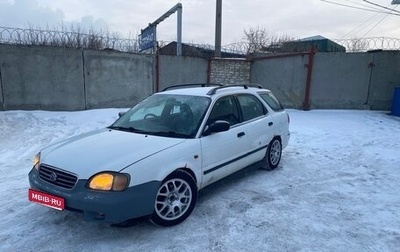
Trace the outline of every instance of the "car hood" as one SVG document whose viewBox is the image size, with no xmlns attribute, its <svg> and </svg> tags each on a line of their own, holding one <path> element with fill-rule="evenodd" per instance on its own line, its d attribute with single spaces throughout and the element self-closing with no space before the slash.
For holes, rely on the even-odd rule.
<svg viewBox="0 0 400 252">
<path fill-rule="evenodd" d="M 81 179 L 87 179 L 94 174 L 103 171 L 120 171 L 132 164 L 185 141 L 185 139 L 161 137 L 107 129 L 102 129 L 73 137 L 50 146 L 42 150 L 41 155 L 41 163 L 56 167 L 75 174 Z"/>
</svg>

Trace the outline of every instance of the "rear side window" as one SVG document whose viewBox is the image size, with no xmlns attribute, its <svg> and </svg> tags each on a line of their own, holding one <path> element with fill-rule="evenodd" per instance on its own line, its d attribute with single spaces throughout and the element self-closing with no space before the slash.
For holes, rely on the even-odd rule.
<svg viewBox="0 0 400 252">
<path fill-rule="evenodd" d="M 237 96 L 242 112 L 243 116 L 243 120 L 246 121 L 262 116 L 266 114 L 266 110 L 261 101 L 256 97 L 252 95 L 239 95 Z"/>
<path fill-rule="evenodd" d="M 276 97 L 270 92 L 266 92 L 264 93 L 259 93 L 259 94 L 262 98 L 274 111 L 279 111 L 284 109 Z"/>
</svg>

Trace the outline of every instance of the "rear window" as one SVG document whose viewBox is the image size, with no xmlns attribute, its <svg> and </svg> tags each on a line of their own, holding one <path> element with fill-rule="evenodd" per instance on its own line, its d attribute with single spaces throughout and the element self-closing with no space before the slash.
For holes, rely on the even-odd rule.
<svg viewBox="0 0 400 252">
<path fill-rule="evenodd" d="M 276 97 L 270 92 L 262 92 L 264 93 L 259 93 L 259 94 L 261 97 L 274 111 L 279 111 L 284 109 Z"/>
</svg>

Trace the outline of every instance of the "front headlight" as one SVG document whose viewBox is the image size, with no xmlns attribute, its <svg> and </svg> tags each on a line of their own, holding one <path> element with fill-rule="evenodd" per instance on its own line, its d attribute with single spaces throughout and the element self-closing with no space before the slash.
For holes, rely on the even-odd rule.
<svg viewBox="0 0 400 252">
<path fill-rule="evenodd" d="M 95 175 L 89 179 L 88 186 L 90 189 L 108 191 L 121 191 L 126 189 L 129 183 L 129 176 L 128 174 L 124 174 L 111 172 L 104 172 Z"/>
<path fill-rule="evenodd" d="M 39 169 L 40 163 L 40 152 L 37 154 L 36 154 L 33 160 L 33 167 L 37 170 Z"/>
</svg>

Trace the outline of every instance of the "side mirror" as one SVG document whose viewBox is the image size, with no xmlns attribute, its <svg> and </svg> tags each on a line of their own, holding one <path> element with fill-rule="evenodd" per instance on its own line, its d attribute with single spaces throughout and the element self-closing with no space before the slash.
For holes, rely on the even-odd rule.
<svg viewBox="0 0 400 252">
<path fill-rule="evenodd" d="M 215 133 L 228 131 L 230 128 L 230 123 L 226 121 L 221 120 L 217 120 L 207 127 L 203 134 L 206 136 Z"/>
<path fill-rule="evenodd" d="M 119 118 L 120 118 L 127 113 L 125 112 L 119 112 L 118 114 Z"/>
</svg>

